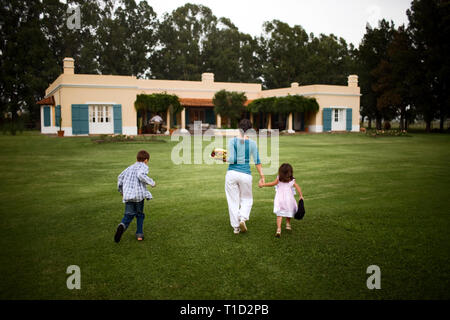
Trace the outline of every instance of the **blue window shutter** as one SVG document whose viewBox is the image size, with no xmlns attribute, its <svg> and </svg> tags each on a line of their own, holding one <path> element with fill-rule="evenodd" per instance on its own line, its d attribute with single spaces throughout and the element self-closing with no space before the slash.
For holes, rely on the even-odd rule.
<svg viewBox="0 0 450 320">
<path fill-rule="evenodd" d="M 214 124 L 216 123 L 215 118 L 214 110 L 211 108 L 205 110 L 205 119 L 206 123 L 210 124 Z"/>
<path fill-rule="evenodd" d="M 324 108 L 323 111 L 323 131 L 331 131 L 332 110 L 331 108 Z"/>
<path fill-rule="evenodd" d="M 59 106 L 58 104 L 55 108 L 55 122 L 56 126 L 58 126 L 59 128 L 60 124 L 61 108 L 60 104 Z"/>
<path fill-rule="evenodd" d="M 44 118 L 44 125 L 45 127 L 49 127 L 51 124 L 50 111 L 50 107 L 48 106 L 44 106 L 43 110 Z"/>
<path fill-rule="evenodd" d="M 89 109 L 88 111 L 89 106 L 85 104 L 73 104 L 72 107 L 72 134 L 76 135 L 77 134 L 89 134 Z"/>
<path fill-rule="evenodd" d="M 122 114 L 121 105 L 119 104 L 113 106 L 114 122 L 114 133 L 117 134 L 122 134 Z"/>
<path fill-rule="evenodd" d="M 189 108 L 185 107 L 185 122 L 186 126 L 190 123 L 189 120 Z"/>
<path fill-rule="evenodd" d="M 346 109 L 346 129 L 347 131 L 351 131 L 352 129 L 352 109 Z"/>
</svg>

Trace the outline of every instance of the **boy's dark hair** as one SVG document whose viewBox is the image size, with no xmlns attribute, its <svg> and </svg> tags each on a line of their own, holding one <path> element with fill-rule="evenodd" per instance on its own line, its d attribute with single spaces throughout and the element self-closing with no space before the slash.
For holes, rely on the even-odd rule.
<svg viewBox="0 0 450 320">
<path fill-rule="evenodd" d="M 239 129 L 241 129 L 245 134 L 245 132 L 253 127 L 251 121 L 248 119 L 242 119 L 239 124 Z"/>
<path fill-rule="evenodd" d="M 137 161 L 140 162 L 144 162 L 145 160 L 149 160 L 150 156 L 148 152 L 144 150 L 142 150 L 138 152 L 137 157 Z"/>
<path fill-rule="evenodd" d="M 291 165 L 287 163 L 283 163 L 280 167 L 278 172 L 279 180 L 279 181 L 284 182 L 289 182 L 293 180 L 294 179 L 293 174 L 293 169 Z"/>
</svg>

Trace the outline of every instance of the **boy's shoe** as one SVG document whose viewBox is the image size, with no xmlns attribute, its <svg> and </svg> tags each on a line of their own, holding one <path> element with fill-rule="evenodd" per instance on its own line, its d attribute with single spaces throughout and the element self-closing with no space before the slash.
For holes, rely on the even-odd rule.
<svg viewBox="0 0 450 320">
<path fill-rule="evenodd" d="M 136 234 L 136 238 L 138 241 L 142 241 L 144 239 L 144 235 L 142 234 Z"/>
<path fill-rule="evenodd" d="M 234 228 L 234 232 L 233 230 L 234 234 L 239 234 L 240 232 L 240 228 L 238 228 L 240 227 Z"/>
<path fill-rule="evenodd" d="M 120 240 L 122 235 L 125 230 L 125 228 L 123 224 L 121 222 L 117 228 L 114 238 L 114 240 L 117 244 Z"/>
<path fill-rule="evenodd" d="M 247 228 L 244 220 L 241 220 L 240 223 L 239 228 L 240 226 L 240 231 L 242 232 L 246 232 L 247 230 Z"/>
</svg>

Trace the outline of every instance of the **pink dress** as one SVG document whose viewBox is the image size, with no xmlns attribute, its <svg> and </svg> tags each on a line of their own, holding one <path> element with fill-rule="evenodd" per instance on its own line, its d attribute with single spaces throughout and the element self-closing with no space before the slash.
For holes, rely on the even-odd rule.
<svg viewBox="0 0 450 320">
<path fill-rule="evenodd" d="M 295 192 L 293 188 L 295 182 L 294 178 L 291 182 L 283 182 L 279 181 L 279 182 L 276 186 L 276 193 L 274 201 L 274 213 L 278 216 L 293 218 L 297 210 L 297 202 L 294 196 Z"/>
</svg>

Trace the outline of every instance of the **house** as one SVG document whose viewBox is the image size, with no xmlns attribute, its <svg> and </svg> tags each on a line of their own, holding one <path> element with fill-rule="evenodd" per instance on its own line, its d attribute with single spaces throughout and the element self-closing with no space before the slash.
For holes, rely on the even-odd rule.
<svg viewBox="0 0 450 320">
<path fill-rule="evenodd" d="M 215 82 L 213 73 L 203 73 L 201 81 L 159 80 L 153 79 L 138 79 L 134 76 L 74 74 L 74 58 L 65 58 L 63 62 L 63 72 L 46 90 L 44 99 L 39 101 L 41 116 L 41 134 L 55 134 L 59 128 L 59 119 L 62 119 L 61 127 L 66 136 L 96 134 L 117 134 L 134 135 L 138 133 L 137 122 L 137 113 L 134 107 L 137 94 L 165 93 L 178 95 L 183 111 L 173 116 L 168 112 L 165 116 L 167 125 L 166 130 L 176 125 L 184 130 L 195 121 L 201 121 L 219 129 L 226 120 L 215 114 L 212 99 L 215 93 L 221 90 L 245 92 L 248 102 L 259 98 L 298 95 L 315 98 L 320 106 L 318 112 L 306 114 L 296 113 L 287 115 L 275 114 L 247 114 L 257 129 L 281 129 L 289 132 L 302 131 L 316 132 L 333 131 L 359 131 L 360 88 L 358 86 L 358 78 L 355 74 L 348 76 L 348 86 L 326 85 L 312 85 L 300 86 L 297 82 L 286 88 L 263 90 L 261 84 L 247 83 Z"/>
</svg>

